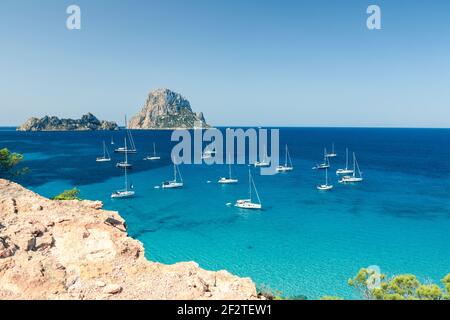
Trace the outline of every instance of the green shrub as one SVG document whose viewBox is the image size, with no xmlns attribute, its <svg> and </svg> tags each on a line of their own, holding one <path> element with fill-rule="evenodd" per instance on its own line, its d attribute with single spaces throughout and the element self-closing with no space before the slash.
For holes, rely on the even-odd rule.
<svg viewBox="0 0 450 320">
<path fill-rule="evenodd" d="M 28 172 L 28 168 L 14 169 L 24 160 L 24 156 L 20 154 L 16 153 L 12 153 L 6 148 L 0 150 L 0 177 L 2 178 L 11 179 L 19 176 L 24 174 Z"/>
<path fill-rule="evenodd" d="M 78 197 L 80 192 L 77 188 L 73 188 L 75 189 L 67 190 L 66 190 L 60 194 L 51 199 L 53 200 L 82 200 Z"/>
</svg>

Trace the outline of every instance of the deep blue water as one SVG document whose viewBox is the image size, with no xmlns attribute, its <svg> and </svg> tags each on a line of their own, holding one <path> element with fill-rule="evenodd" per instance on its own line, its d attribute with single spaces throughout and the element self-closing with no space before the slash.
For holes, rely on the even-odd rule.
<svg viewBox="0 0 450 320">
<path fill-rule="evenodd" d="M 110 192 L 123 186 L 121 171 L 113 166 L 120 156 L 112 154 L 112 163 L 96 163 L 95 158 L 101 154 L 101 140 L 110 141 L 112 133 L 117 146 L 123 138 L 123 132 L 94 132 L 26 133 L 0 129 L 0 146 L 25 154 L 30 173 L 21 179 L 21 183 L 45 196 L 53 196 L 68 188 L 79 187 L 84 198 L 103 200 L 107 209 L 118 210 L 127 221 L 130 235 L 143 241 L 148 259 L 166 263 L 193 260 L 209 270 L 225 269 L 241 276 L 249 276 L 259 285 L 263 284 L 288 295 L 305 295 L 309 298 L 318 298 L 324 295 L 337 295 L 349 298 L 357 297 L 346 281 L 361 268 L 376 264 L 387 274 L 414 273 L 422 279 L 438 281 L 450 271 L 450 130 L 429 129 L 298 128 L 282 128 L 280 134 L 281 145 L 288 143 L 295 168 L 293 173 L 262 177 L 255 172 L 255 181 L 265 208 L 262 212 L 246 212 L 224 205 L 247 195 L 247 165 L 235 166 L 234 171 L 242 181 L 237 185 L 221 186 L 213 183 L 227 172 L 227 166 L 186 165 L 180 166 L 186 187 L 179 190 L 164 190 L 153 188 L 173 175 L 169 157 L 171 145 L 169 131 L 138 131 L 133 133 L 140 154 L 130 157 L 134 167 L 131 174 L 137 197 L 131 200 L 110 200 Z M 339 157 L 331 160 L 333 170 L 343 166 L 345 147 L 356 151 L 365 180 L 362 184 L 344 186 L 337 184 L 335 174 L 329 174 L 336 188 L 328 193 L 318 192 L 314 187 L 323 181 L 323 174 L 310 168 L 321 160 L 324 146 L 329 147 L 334 141 Z M 154 140 L 163 158 L 161 162 L 145 162 L 140 160 L 151 151 Z"/>
</svg>

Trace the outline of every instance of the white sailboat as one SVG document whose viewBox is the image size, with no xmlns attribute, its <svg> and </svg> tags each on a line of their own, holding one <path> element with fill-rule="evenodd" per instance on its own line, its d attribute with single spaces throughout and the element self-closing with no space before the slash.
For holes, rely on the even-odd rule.
<svg viewBox="0 0 450 320">
<path fill-rule="evenodd" d="M 363 181 L 362 174 L 359 167 L 358 163 L 356 159 L 355 153 L 353 153 L 353 173 L 350 177 L 350 175 L 343 176 L 339 182 L 340 183 L 352 183 L 361 182 Z"/>
<path fill-rule="evenodd" d="M 96 162 L 107 162 L 111 161 L 111 159 L 108 151 L 106 147 L 105 141 L 103 141 L 103 155 L 102 157 L 98 157 L 96 158 Z"/>
<path fill-rule="evenodd" d="M 333 142 L 332 146 L 332 150 L 331 153 L 327 153 L 326 156 L 329 158 L 337 157 L 337 153 L 335 151 L 335 146 Z"/>
<path fill-rule="evenodd" d="M 209 159 L 213 157 L 211 156 L 214 156 L 216 152 L 215 147 L 215 143 L 212 143 L 212 144 L 206 147 L 203 153 L 201 158 L 204 159 Z"/>
<path fill-rule="evenodd" d="M 115 199 L 119 199 L 128 198 L 134 197 L 135 193 L 136 192 L 130 189 L 134 189 L 133 188 L 132 184 L 129 189 L 128 184 L 128 180 L 127 171 L 127 167 L 124 168 L 125 183 L 125 187 L 123 190 L 119 190 L 115 191 L 111 194 L 111 198 Z"/>
<path fill-rule="evenodd" d="M 148 156 L 143 160 L 148 160 L 153 161 L 162 159 L 161 158 L 161 157 L 156 155 L 156 145 L 157 144 L 153 143 L 153 156 Z"/>
<path fill-rule="evenodd" d="M 337 169 L 336 172 L 337 175 L 346 175 L 353 174 L 353 170 L 348 168 L 348 148 L 346 148 L 346 164 L 345 169 Z"/>
<path fill-rule="evenodd" d="M 325 191 L 329 191 L 329 190 L 333 189 L 333 185 L 329 185 L 328 182 L 328 169 L 325 169 L 325 174 L 326 178 L 325 180 L 325 184 L 318 185 L 317 188 L 318 190 Z"/>
<path fill-rule="evenodd" d="M 232 178 L 231 165 L 230 157 L 228 157 L 229 159 L 229 178 L 221 177 L 218 182 L 220 184 L 233 184 L 238 183 L 238 179 L 236 179 Z"/>
<path fill-rule="evenodd" d="M 117 153 L 121 153 L 136 154 L 137 152 L 133 137 L 130 130 L 129 131 L 128 126 L 126 116 L 125 117 L 125 124 L 126 136 L 130 142 L 130 147 L 128 150 L 127 146 L 121 147 L 118 148 L 114 150 Z"/>
<path fill-rule="evenodd" d="M 256 161 L 254 164 L 255 167 L 270 167 L 270 163 L 267 161 L 266 154 L 266 147 L 264 144 L 263 151 L 263 157 L 262 161 Z"/>
<path fill-rule="evenodd" d="M 171 181 L 166 181 L 162 183 L 162 188 L 165 189 L 179 188 L 183 187 L 183 180 L 180 172 L 177 165 L 175 163 L 174 166 L 174 179 Z M 181 181 L 177 181 L 177 173 L 178 173 L 180 180 Z"/>
<path fill-rule="evenodd" d="M 283 172 L 292 171 L 293 169 L 293 167 L 291 159 L 288 148 L 287 144 L 285 150 L 285 163 L 284 165 L 280 165 L 276 167 L 276 171 L 279 172 Z"/>
<path fill-rule="evenodd" d="M 260 198 L 253 179 L 249 168 L 249 199 L 237 200 L 235 206 L 242 209 L 250 209 L 257 210 L 262 209 L 262 206 Z M 254 203 L 252 199 L 252 189 L 254 188 L 258 203 Z"/>
<path fill-rule="evenodd" d="M 322 164 L 318 164 L 318 165 L 312 168 L 313 169 L 326 169 L 330 168 L 330 164 L 329 159 L 327 156 L 327 151 L 325 147 L 324 152 L 324 162 Z"/>
<path fill-rule="evenodd" d="M 128 152 L 124 152 L 124 161 L 122 162 L 118 162 L 116 165 L 116 167 L 121 168 L 131 168 L 132 166 L 133 165 L 128 162 Z M 125 150 L 127 147 L 127 140 L 128 139 L 124 138 L 124 142 Z"/>
</svg>

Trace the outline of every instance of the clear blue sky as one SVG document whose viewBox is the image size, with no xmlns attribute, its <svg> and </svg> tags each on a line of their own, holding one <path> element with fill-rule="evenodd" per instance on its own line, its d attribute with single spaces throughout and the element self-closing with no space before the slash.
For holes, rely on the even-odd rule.
<svg viewBox="0 0 450 320">
<path fill-rule="evenodd" d="M 140 110 L 149 91 L 163 86 L 181 93 L 189 99 L 194 111 L 203 111 L 208 121 L 215 125 L 335 126 L 381 126 L 450 127 L 450 0 L 401 0 L 379 1 L 350 0 L 306 1 L 212 0 L 102 1 L 98 0 L 44 1 L 2 0 L 0 6 L 0 125 L 18 125 L 31 116 L 56 115 L 62 117 L 78 117 L 89 111 L 101 118 L 121 122 L 125 112 L 130 116 Z M 366 9 L 369 4 L 378 4 L 382 10 L 382 31 L 369 31 L 366 27 Z M 82 31 L 66 30 L 66 7 L 71 4 L 80 5 L 82 12 Z"/>
</svg>

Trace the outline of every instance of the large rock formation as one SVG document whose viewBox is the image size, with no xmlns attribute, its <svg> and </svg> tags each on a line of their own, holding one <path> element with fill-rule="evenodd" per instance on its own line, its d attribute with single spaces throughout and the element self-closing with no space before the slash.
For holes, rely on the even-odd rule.
<svg viewBox="0 0 450 320">
<path fill-rule="evenodd" d="M 117 212 L 101 210 L 102 203 L 89 201 L 53 201 L 42 197 L 14 183 L 0 179 L 0 299 L 252 299 L 257 297 L 254 283 L 248 278 L 240 278 L 225 271 L 212 272 L 201 269 L 195 262 L 178 263 L 174 265 L 165 265 L 148 261 L 144 256 L 144 249 L 140 242 L 127 236 L 126 225 Z"/>
<path fill-rule="evenodd" d="M 118 125 L 114 122 L 105 121 L 97 119 L 93 114 L 89 113 L 85 115 L 83 115 L 81 119 L 73 120 L 75 119 L 60 119 L 54 116 L 46 116 L 42 118 L 31 118 L 27 120 L 24 124 L 17 128 L 18 131 L 76 131 L 99 130 L 119 130 Z"/>
<path fill-rule="evenodd" d="M 202 113 L 194 113 L 191 108 L 189 101 L 179 94 L 167 89 L 158 89 L 149 93 L 145 104 L 140 112 L 129 121 L 128 127 L 132 129 L 170 129 L 191 128 L 198 127 L 195 123 L 201 123 L 201 127 L 208 127 Z"/>
</svg>

